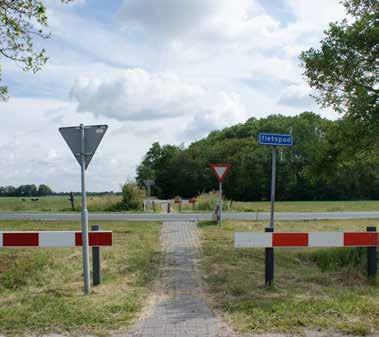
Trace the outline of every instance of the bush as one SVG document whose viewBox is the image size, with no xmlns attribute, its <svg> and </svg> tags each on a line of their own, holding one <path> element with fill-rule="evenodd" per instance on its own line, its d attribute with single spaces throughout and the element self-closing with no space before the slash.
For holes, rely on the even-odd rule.
<svg viewBox="0 0 379 337">
<path fill-rule="evenodd" d="M 219 202 L 219 198 L 216 192 L 209 192 L 207 193 L 203 193 L 198 196 L 196 202 L 198 210 L 205 211 L 213 211 L 215 207 Z"/>
<path fill-rule="evenodd" d="M 135 182 L 126 182 L 122 187 L 122 196 L 123 198 L 119 206 L 121 206 L 118 208 L 125 210 L 142 210 L 143 208 L 143 200 L 145 197 L 145 191 L 138 186 Z"/>
</svg>

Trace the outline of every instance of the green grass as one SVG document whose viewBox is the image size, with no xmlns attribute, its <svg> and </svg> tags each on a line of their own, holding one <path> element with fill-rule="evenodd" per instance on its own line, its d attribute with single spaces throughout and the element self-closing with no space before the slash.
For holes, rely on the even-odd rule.
<svg viewBox="0 0 379 337">
<path fill-rule="evenodd" d="M 325 212 L 348 211 L 379 211 L 379 201 L 300 201 L 280 202 L 276 202 L 276 211 L 281 212 Z M 61 212 L 72 211 L 68 196 L 51 196 L 49 197 L 40 197 L 38 201 L 31 201 L 31 198 L 25 198 L 25 201 L 17 197 L 0 197 L 0 211 L 25 211 L 48 212 Z M 101 212 L 114 211 L 116 206 L 121 200 L 121 196 L 111 195 L 101 196 L 87 197 L 88 208 L 90 212 Z M 224 201 L 224 210 L 240 212 L 268 212 L 270 209 L 270 202 L 236 202 Z M 202 196 L 195 205 L 195 211 L 208 211 L 212 210 L 217 198 L 211 193 Z M 80 211 L 81 201 L 80 196 L 75 196 L 75 211 Z M 192 204 L 182 204 L 182 212 L 192 212 Z M 172 203 L 172 211 L 179 212 L 179 205 Z M 161 213 L 161 207 L 157 206 L 156 211 Z"/>
<path fill-rule="evenodd" d="M 0 197 L 0 211 L 25 211 L 48 212 L 61 212 L 72 211 L 70 201 L 68 200 L 68 196 L 50 196 L 48 197 L 39 197 L 37 201 L 32 201 L 31 198 L 24 198 L 25 201 L 18 197 Z M 101 196 L 87 197 L 87 206 L 88 210 L 93 212 L 110 211 L 114 205 L 121 201 L 121 196 L 113 195 Z M 75 212 L 80 211 L 81 203 L 81 196 L 75 196 Z"/>
<path fill-rule="evenodd" d="M 101 225 L 102 229 L 114 231 L 114 246 L 101 249 L 101 264 L 103 280 L 102 284 L 94 288 L 91 296 L 84 296 L 82 289 L 81 248 L 47 249 L 2 249 L 0 256 L 0 332 L 6 335 L 15 335 L 51 333 L 72 333 L 106 335 L 109 331 L 128 327 L 141 309 L 150 291 L 150 284 L 157 272 L 160 260 L 160 250 L 159 235 L 160 227 L 158 223 L 109 222 Z M 79 230 L 78 224 L 63 222 L 1 222 L 0 226 L 1 230 Z"/>
<path fill-rule="evenodd" d="M 327 212 L 350 211 L 379 211 L 379 200 L 371 200 L 369 201 L 287 201 L 289 202 L 281 201 L 275 203 L 275 210 L 278 212 Z M 270 202 L 233 202 L 230 207 L 232 211 L 251 212 L 268 212 L 270 209 Z M 228 201 L 225 204 L 225 209 L 228 209 Z"/>
<path fill-rule="evenodd" d="M 201 266 L 206 287 L 211 304 L 222 312 L 235 329 L 241 332 L 269 332 L 302 333 L 306 330 L 336 331 L 356 335 L 368 335 L 379 330 L 379 287 L 367 281 L 365 273 L 365 249 L 351 249 L 347 248 L 335 249 L 298 249 L 291 248 L 275 249 L 275 285 L 268 289 L 264 285 L 264 249 L 234 249 L 233 244 L 233 231 L 263 231 L 265 224 L 258 222 L 234 222 L 226 221 L 222 229 L 209 222 L 200 224 L 202 239 L 203 256 Z M 341 221 L 298 221 L 278 222 L 275 230 L 286 231 L 366 230 L 366 226 L 375 225 L 379 228 L 379 220 L 345 220 Z"/>
<path fill-rule="evenodd" d="M 328 212 L 351 211 L 361 212 L 368 211 L 379 211 L 379 200 L 370 200 L 368 201 L 277 201 L 275 204 L 275 210 L 278 212 Z M 223 209 L 226 211 L 243 212 L 270 212 L 270 202 L 266 201 L 258 202 L 242 202 L 225 200 L 223 204 Z M 199 202 L 195 203 L 195 211 L 209 211 L 214 209 L 214 204 L 219 201 L 210 196 L 204 195 Z M 181 210 L 185 212 L 192 211 L 192 205 L 188 204 L 183 204 Z M 178 211 L 178 207 L 176 204 L 174 207 L 176 211 Z"/>
</svg>

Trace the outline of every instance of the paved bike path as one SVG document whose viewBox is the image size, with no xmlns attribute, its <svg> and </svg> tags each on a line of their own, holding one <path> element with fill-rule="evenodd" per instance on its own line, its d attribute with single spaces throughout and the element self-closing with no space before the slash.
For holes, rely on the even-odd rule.
<svg viewBox="0 0 379 337">
<path fill-rule="evenodd" d="M 133 332 L 127 336 L 133 337 L 228 337 L 233 336 L 220 319 L 216 318 L 204 300 L 201 295 L 201 289 L 197 267 L 197 261 L 199 257 L 199 246 L 198 231 L 195 222 L 177 222 L 167 222 L 163 224 L 161 238 L 165 253 L 165 261 L 160 279 L 160 286 L 163 293 L 163 299 L 152 308 L 151 314 L 138 324 Z"/>
</svg>

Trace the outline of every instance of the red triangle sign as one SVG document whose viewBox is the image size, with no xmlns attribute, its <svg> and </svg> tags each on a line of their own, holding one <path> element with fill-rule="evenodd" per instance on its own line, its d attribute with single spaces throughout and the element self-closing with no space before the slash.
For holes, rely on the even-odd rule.
<svg viewBox="0 0 379 337">
<path fill-rule="evenodd" d="M 210 164 L 210 166 L 219 182 L 223 182 L 224 179 L 230 170 L 231 168 L 231 164 Z"/>
</svg>

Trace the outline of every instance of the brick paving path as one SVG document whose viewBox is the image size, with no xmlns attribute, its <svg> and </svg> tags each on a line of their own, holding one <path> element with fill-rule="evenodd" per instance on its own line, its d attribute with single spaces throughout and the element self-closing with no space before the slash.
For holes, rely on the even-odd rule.
<svg viewBox="0 0 379 337">
<path fill-rule="evenodd" d="M 191 222 L 165 222 L 162 227 L 161 238 L 165 253 L 165 262 L 162 269 L 162 274 L 159 281 L 164 294 L 162 300 L 153 307 L 151 313 L 143 320 L 137 324 L 135 331 L 128 335 L 132 337 L 232 337 L 225 325 L 217 318 L 213 314 L 206 303 L 202 298 L 197 269 L 197 262 L 199 255 L 199 250 L 198 231 L 195 223 Z"/>
</svg>

